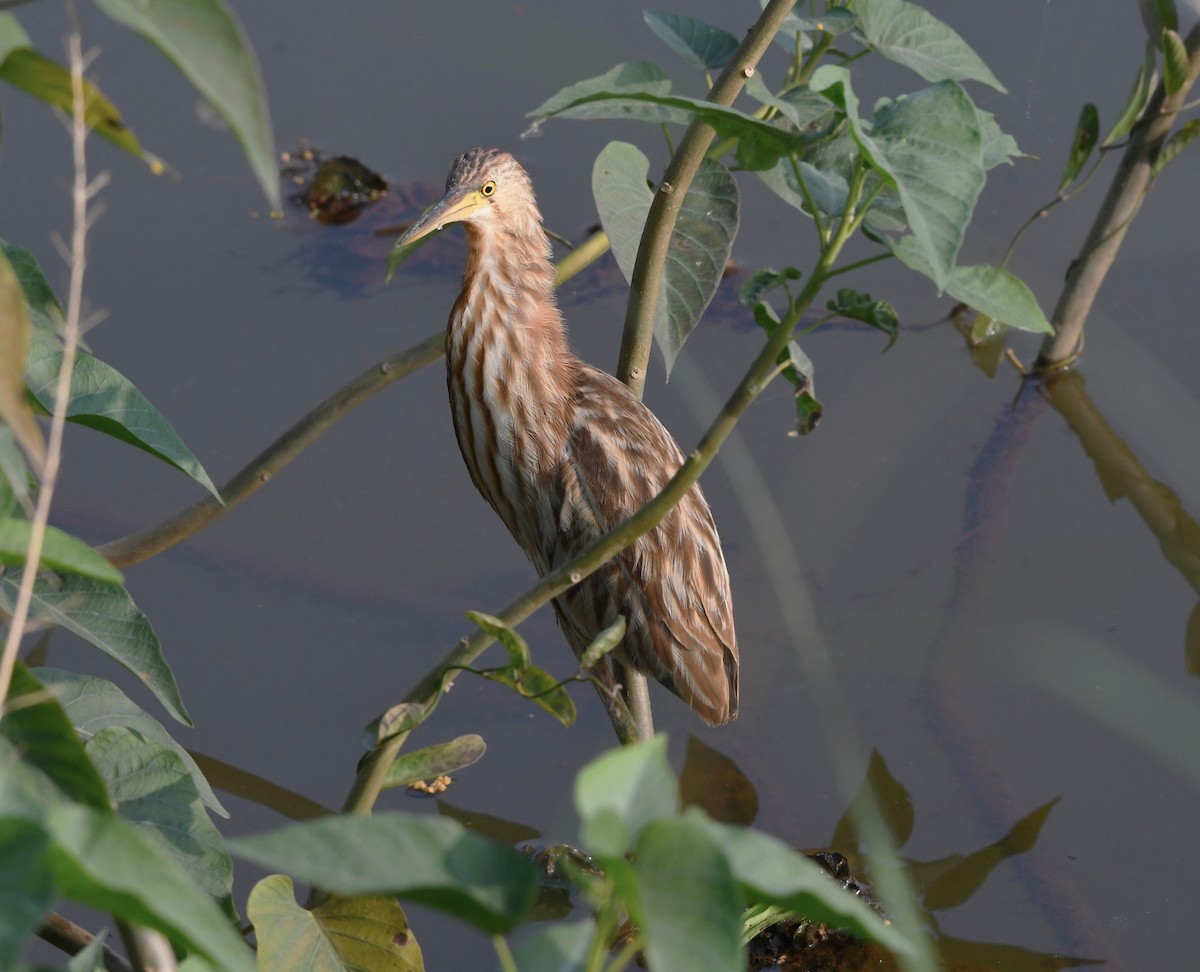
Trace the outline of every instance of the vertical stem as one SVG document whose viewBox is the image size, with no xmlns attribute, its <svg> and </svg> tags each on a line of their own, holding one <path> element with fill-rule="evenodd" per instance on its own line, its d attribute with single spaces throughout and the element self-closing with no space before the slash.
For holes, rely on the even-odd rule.
<svg viewBox="0 0 1200 972">
<path fill-rule="evenodd" d="M 61 462 L 64 425 L 79 338 L 88 224 L 88 203 L 104 182 L 100 179 L 94 186 L 88 183 L 85 146 L 88 130 L 85 118 L 84 61 L 79 30 L 74 28 L 67 40 L 72 87 L 73 208 L 70 253 L 70 275 L 66 319 L 63 325 L 63 355 L 55 389 L 54 405 L 45 463 L 33 519 L 23 575 L 4 650 L 0 657 L 0 712 L 8 693 L 19 647 L 27 622 L 50 510 Z"/>
<path fill-rule="evenodd" d="M 633 273 L 616 376 L 641 397 L 643 393 L 659 293 L 663 282 L 666 257 L 670 239 L 682 202 L 715 134 L 712 128 L 698 119 L 693 119 L 666 169 L 663 179 L 651 205 Z M 717 104 L 730 105 L 739 93 L 794 4 L 794 0 L 771 0 L 756 24 L 751 28 L 710 91 L 707 100 Z M 647 740 L 654 734 L 648 686 L 646 676 L 626 664 L 615 663 L 638 738 Z"/>
<path fill-rule="evenodd" d="M 1199 23 L 1190 32 L 1186 41 L 1189 58 L 1189 71 L 1184 84 L 1173 94 L 1167 95 L 1164 83 L 1160 82 L 1145 111 L 1143 118 L 1135 127 L 1108 192 L 1079 256 L 1069 267 L 1065 284 L 1051 320 L 1055 332 L 1044 340 L 1035 367 L 1042 370 L 1053 369 L 1069 359 L 1079 349 L 1085 320 L 1129 228 L 1153 181 L 1153 165 L 1200 70 L 1200 27 Z"/>
</svg>

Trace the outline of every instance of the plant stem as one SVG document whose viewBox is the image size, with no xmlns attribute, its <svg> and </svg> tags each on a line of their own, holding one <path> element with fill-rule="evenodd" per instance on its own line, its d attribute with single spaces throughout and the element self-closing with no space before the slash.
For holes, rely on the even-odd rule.
<svg viewBox="0 0 1200 972">
<path fill-rule="evenodd" d="M 72 222 L 69 287 L 66 319 L 63 323 L 63 354 L 57 381 L 47 449 L 20 589 L 14 609 L 4 650 L 0 655 L 0 713 L 8 693 L 19 647 L 26 627 L 52 502 L 61 462 L 63 434 L 81 328 L 83 284 L 87 258 L 86 249 L 90 201 L 106 182 L 105 176 L 89 184 L 86 163 L 86 140 L 89 130 L 85 119 L 84 60 L 80 35 L 76 25 L 67 38 L 72 90 L 72 115 L 71 132 L 73 157 Z"/>
<path fill-rule="evenodd" d="M 493 946 L 496 952 L 502 972 L 519 972 L 514 958 L 506 940 L 503 935 L 496 934 L 492 937 Z"/>
<path fill-rule="evenodd" d="M 640 396 L 643 390 L 659 293 L 662 287 L 665 263 L 671 233 L 686 193 L 714 136 L 713 128 L 698 119 L 693 119 L 669 164 L 651 206 L 632 276 L 617 376 Z M 737 96 L 794 4 L 794 0 L 771 0 L 755 25 L 751 28 L 710 91 L 707 100 L 715 104 L 730 105 Z"/>
<path fill-rule="evenodd" d="M 57 913 L 51 912 L 45 919 L 37 934 L 39 938 L 73 957 L 90 945 L 95 936 L 87 930 Z M 132 972 L 132 967 L 115 951 L 106 944 L 101 947 L 102 959 L 106 972 Z"/>
<path fill-rule="evenodd" d="M 1079 346 L 1085 321 L 1101 286 L 1119 250 L 1125 235 L 1153 182 L 1153 165 L 1200 70 L 1200 23 L 1189 32 L 1186 42 L 1190 66 L 1183 84 L 1174 94 L 1168 95 L 1161 80 L 1141 119 L 1134 127 L 1111 186 L 1085 242 L 1081 254 L 1069 267 L 1064 288 L 1051 319 L 1055 332 L 1044 340 L 1034 367 L 1041 371 L 1052 370 L 1070 359 Z"/>
</svg>

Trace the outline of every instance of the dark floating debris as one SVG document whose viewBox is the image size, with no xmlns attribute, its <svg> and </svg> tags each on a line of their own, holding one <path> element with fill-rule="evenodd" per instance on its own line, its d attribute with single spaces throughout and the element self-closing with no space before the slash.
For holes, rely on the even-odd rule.
<svg viewBox="0 0 1200 972">
<path fill-rule="evenodd" d="M 321 223 L 337 225 L 351 222 L 359 217 L 363 211 L 388 193 L 389 185 L 383 177 L 352 157 L 342 155 L 323 160 L 316 150 L 305 149 L 295 153 L 285 153 L 281 159 L 284 164 L 280 175 L 298 185 L 306 185 L 302 193 L 294 199 L 306 207 L 313 218 Z"/>
</svg>

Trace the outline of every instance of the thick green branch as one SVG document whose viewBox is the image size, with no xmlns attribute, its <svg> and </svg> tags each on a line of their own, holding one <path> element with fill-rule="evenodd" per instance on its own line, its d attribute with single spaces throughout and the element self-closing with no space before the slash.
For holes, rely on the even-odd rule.
<svg viewBox="0 0 1200 972">
<path fill-rule="evenodd" d="M 1184 83 L 1173 95 L 1167 95 L 1164 84 L 1160 82 L 1141 119 L 1134 128 L 1108 192 L 1079 256 L 1068 269 L 1065 286 L 1051 319 L 1055 332 L 1043 342 L 1035 367 L 1041 370 L 1052 369 L 1069 360 L 1079 348 L 1085 321 L 1108 271 L 1115 259 L 1126 233 L 1152 184 L 1154 163 L 1175 122 L 1179 110 L 1200 73 L 1200 23 L 1189 32 L 1186 42 L 1189 59 L 1189 69 Z"/>
<path fill-rule="evenodd" d="M 631 289 L 616 376 L 628 385 L 640 396 L 643 391 L 658 299 L 662 284 L 669 240 L 684 198 L 714 136 L 713 128 L 698 119 L 692 120 L 669 164 L 651 206 L 631 280 Z M 729 106 L 740 92 L 794 4 L 794 0 L 771 0 L 756 24 L 751 28 L 709 93 L 707 101 Z"/>
</svg>

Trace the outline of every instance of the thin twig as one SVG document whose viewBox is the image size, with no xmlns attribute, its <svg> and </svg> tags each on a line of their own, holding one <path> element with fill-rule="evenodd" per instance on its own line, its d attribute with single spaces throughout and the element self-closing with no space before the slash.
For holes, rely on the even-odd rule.
<svg viewBox="0 0 1200 972">
<path fill-rule="evenodd" d="M 89 223 L 88 209 L 94 187 L 90 187 L 86 167 L 86 140 L 88 133 L 84 79 L 85 62 L 79 30 L 73 30 L 67 40 L 72 88 L 71 138 L 74 175 L 72 194 L 72 227 L 69 268 L 70 272 L 66 318 L 63 324 L 63 354 L 56 385 L 48 444 L 22 579 L 4 650 L 0 658 L 0 712 L 8 693 L 20 643 L 26 627 L 52 502 L 61 462 L 63 433 L 79 339 L 84 277 L 86 266 L 86 242 Z"/>
</svg>

